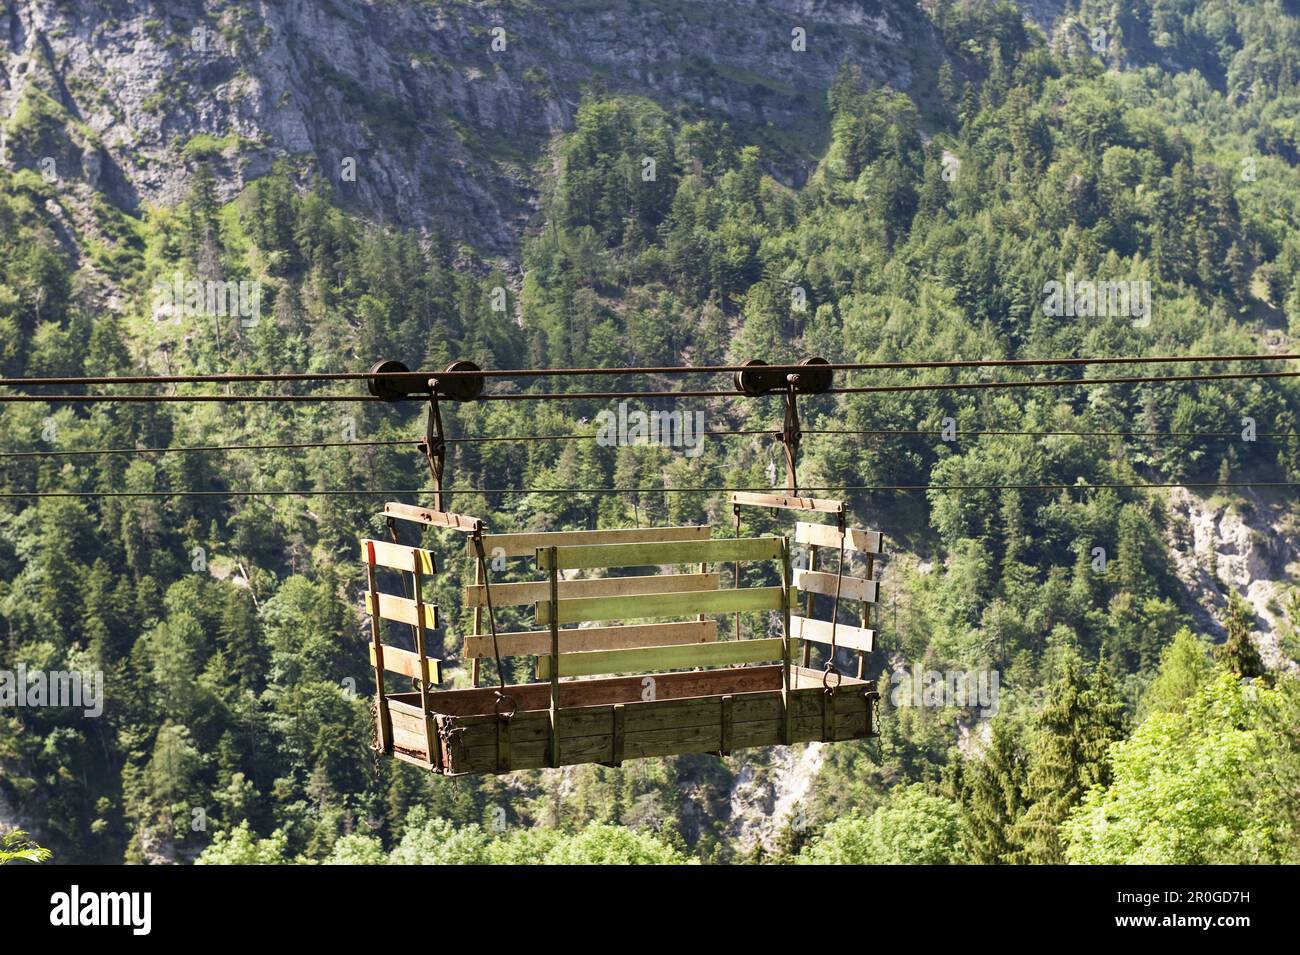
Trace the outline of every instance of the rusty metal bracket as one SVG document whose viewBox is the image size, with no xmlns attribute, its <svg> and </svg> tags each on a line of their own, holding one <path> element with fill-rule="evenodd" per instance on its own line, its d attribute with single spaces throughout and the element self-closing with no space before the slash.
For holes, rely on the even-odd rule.
<svg viewBox="0 0 1300 955">
<path fill-rule="evenodd" d="M 454 361 L 444 371 L 462 373 L 446 378 L 432 377 L 427 379 L 422 390 L 412 388 L 412 380 L 416 377 L 403 362 L 393 360 L 379 360 L 371 367 L 367 381 L 370 394 L 383 400 L 394 403 L 420 396 L 428 401 L 428 410 L 424 437 L 418 445 L 428 464 L 434 485 L 435 511 L 446 511 L 443 486 L 446 458 L 446 438 L 439 405 L 440 397 L 460 402 L 474 401 L 482 393 L 484 382 L 483 374 L 462 374 L 482 371 L 478 365 L 470 361 Z"/>
<path fill-rule="evenodd" d="M 798 483 L 796 469 L 802 434 L 798 412 L 794 382 L 790 381 L 785 396 L 785 414 L 780 439 L 782 443 L 786 462 L 786 490 L 792 496 L 797 495 Z"/>
<path fill-rule="evenodd" d="M 446 511 L 443 492 L 443 480 L 445 468 L 446 444 L 444 430 L 436 388 L 436 379 L 430 379 L 425 435 L 417 445 L 428 463 L 434 486 L 434 509 L 438 511 Z"/>
<path fill-rule="evenodd" d="M 752 397 L 759 397 L 780 390 L 784 393 L 785 405 L 782 429 L 775 435 L 783 447 L 786 465 L 786 492 L 793 496 L 798 494 L 797 465 L 802 434 L 797 402 L 797 395 L 823 393 L 832 386 L 833 372 L 824 358 L 812 357 L 801 360 L 799 371 L 786 374 L 770 369 L 766 362 L 755 358 L 744 362 L 744 368 L 734 373 L 734 386 L 739 393 Z"/>
</svg>

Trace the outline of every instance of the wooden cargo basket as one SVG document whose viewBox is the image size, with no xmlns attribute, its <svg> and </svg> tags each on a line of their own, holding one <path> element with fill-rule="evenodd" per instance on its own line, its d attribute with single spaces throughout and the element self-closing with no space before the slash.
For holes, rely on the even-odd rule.
<svg viewBox="0 0 1300 955">
<path fill-rule="evenodd" d="M 813 569 L 791 572 L 791 541 L 785 537 L 713 538 L 707 526 L 486 535 L 480 521 L 391 503 L 386 515 L 469 532 L 468 553 L 478 561 L 474 584 L 466 588 L 466 601 L 474 616 L 474 631 L 466 637 L 463 658 L 473 664 L 474 689 L 438 690 L 442 663 L 430 654 L 430 631 L 441 625 L 438 607 L 425 602 L 428 579 L 441 568 L 431 551 L 371 539 L 361 542 L 367 574 L 366 608 L 371 617 L 371 661 L 375 668 L 378 747 L 397 758 L 445 775 L 484 774 L 589 763 L 616 765 L 628 759 L 691 753 L 727 753 L 745 748 L 817 741 L 842 741 L 875 736 L 876 683 L 832 669 L 809 668 L 808 643 L 851 651 L 863 658 L 873 649 L 874 629 L 837 623 L 812 618 L 813 595 L 873 603 L 879 598 L 876 582 L 844 577 L 845 551 L 879 553 L 880 536 L 841 527 L 799 524 L 794 542 L 816 548 L 838 547 L 841 560 L 835 574 Z M 533 657 L 539 682 L 478 688 L 478 661 L 493 657 Z M 482 610 L 497 606 L 533 606 L 536 629 L 482 634 Z M 543 579 L 492 584 L 487 579 L 486 552 L 502 558 L 530 558 Z M 779 624 L 779 636 L 741 637 L 741 613 L 766 614 L 768 634 Z M 381 592 L 375 583 L 379 567 L 410 577 L 402 596 Z M 385 621 L 410 627 L 413 651 L 389 644 Z M 412 692 L 386 693 L 385 670 L 416 681 Z M 735 614 L 736 639 L 719 639 L 719 619 Z M 739 567 L 748 561 L 770 567 L 745 577 Z M 734 567 L 732 586 L 723 588 L 718 568 Z M 663 573 L 672 566 L 690 568 L 686 573 Z"/>
</svg>

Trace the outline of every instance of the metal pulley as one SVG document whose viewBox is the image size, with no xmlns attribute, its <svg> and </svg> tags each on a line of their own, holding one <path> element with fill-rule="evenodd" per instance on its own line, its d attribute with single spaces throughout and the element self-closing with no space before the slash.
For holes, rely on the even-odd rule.
<svg viewBox="0 0 1300 955">
<path fill-rule="evenodd" d="M 753 359 L 743 362 L 743 367 L 734 373 L 734 383 L 737 391 L 753 398 L 780 391 L 785 394 L 785 411 L 782 428 L 778 435 L 785 453 L 787 491 L 794 495 L 798 487 L 796 466 L 802 434 L 796 399 L 797 395 L 825 393 L 833 384 L 833 370 L 824 358 L 808 357 L 799 362 L 798 369 L 793 371 L 769 366 L 762 359 Z"/>
<path fill-rule="evenodd" d="M 484 385 L 484 377 L 479 366 L 472 361 L 462 360 L 453 362 L 443 371 L 461 373 L 453 375 L 435 375 L 424 381 L 422 388 L 411 388 L 420 379 L 403 363 L 396 360 L 380 360 L 371 367 L 367 381 L 370 394 L 385 401 L 393 403 L 419 397 L 428 400 L 425 435 L 418 444 L 426 458 L 434 484 L 434 505 L 436 510 L 445 511 L 442 487 L 446 454 L 446 442 L 439 404 L 440 397 L 460 402 L 473 401 L 481 395 Z"/>
<path fill-rule="evenodd" d="M 388 402 L 396 402 L 415 398 L 442 397 L 459 402 L 473 401 L 481 395 L 484 385 L 484 376 L 480 374 L 462 374 L 468 372 L 481 372 L 481 368 L 473 361 L 461 360 L 450 363 L 443 372 L 463 373 L 450 376 L 434 376 L 422 382 L 402 361 L 381 359 L 369 369 L 367 382 L 369 394 Z"/>
</svg>

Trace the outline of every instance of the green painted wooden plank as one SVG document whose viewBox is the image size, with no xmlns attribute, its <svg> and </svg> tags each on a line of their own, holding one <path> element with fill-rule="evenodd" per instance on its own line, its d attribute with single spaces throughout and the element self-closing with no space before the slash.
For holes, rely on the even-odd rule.
<svg viewBox="0 0 1300 955">
<path fill-rule="evenodd" d="M 617 673 L 638 673 L 695 667 L 765 662 L 780 659 L 783 651 L 783 640 L 779 638 L 764 638 L 678 646 L 560 654 L 559 676 L 565 677 Z M 549 657 L 541 657 L 537 662 L 540 679 L 550 679 Z"/>
<path fill-rule="evenodd" d="M 780 557 L 782 537 L 759 537 L 694 541 L 565 546 L 556 548 L 556 557 L 559 569 L 573 569 L 661 565 L 670 564 L 730 562 L 741 560 L 763 560 Z M 547 549 L 539 548 L 537 552 L 538 567 L 549 570 Z"/>
<path fill-rule="evenodd" d="M 753 587 L 748 588 L 637 595 L 623 595 L 560 599 L 559 624 L 588 621 L 622 619 L 627 620 L 660 617 L 782 609 L 783 587 Z M 536 619 L 540 626 L 551 622 L 551 601 L 538 601 Z"/>
</svg>

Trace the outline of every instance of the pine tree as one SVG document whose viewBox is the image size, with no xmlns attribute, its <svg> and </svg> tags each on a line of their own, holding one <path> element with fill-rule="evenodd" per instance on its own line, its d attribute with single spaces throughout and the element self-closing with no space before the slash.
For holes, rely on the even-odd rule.
<svg viewBox="0 0 1300 955">
<path fill-rule="evenodd" d="M 1253 630 L 1253 614 L 1243 599 L 1238 594 L 1232 593 L 1225 611 L 1224 625 L 1227 631 L 1227 638 L 1225 643 L 1215 648 L 1215 655 L 1217 659 L 1240 677 L 1252 679 L 1264 675 L 1265 669 L 1258 650 L 1251 638 Z"/>
<path fill-rule="evenodd" d="M 1007 864 L 1017 848 L 1014 838 L 1017 824 L 1025 809 L 1024 791 L 1027 780 L 1027 758 L 1016 729 L 1006 716 L 992 720 L 989 746 L 982 757 L 966 765 L 962 785 L 962 803 L 967 831 L 965 846 L 969 864 Z"/>
<path fill-rule="evenodd" d="M 1107 783 L 1110 774 L 1105 760 L 1107 747 L 1124 736 L 1122 707 L 1104 663 L 1099 663 L 1089 678 L 1077 656 L 1063 660 L 1061 676 L 1053 686 L 1038 719 L 1037 733 L 1032 746 L 1026 791 L 1029 807 L 1014 828 L 1013 839 L 1019 844 L 1010 858 L 1018 864 L 1055 864 L 1065 861 L 1059 827 L 1090 787 Z"/>
</svg>

